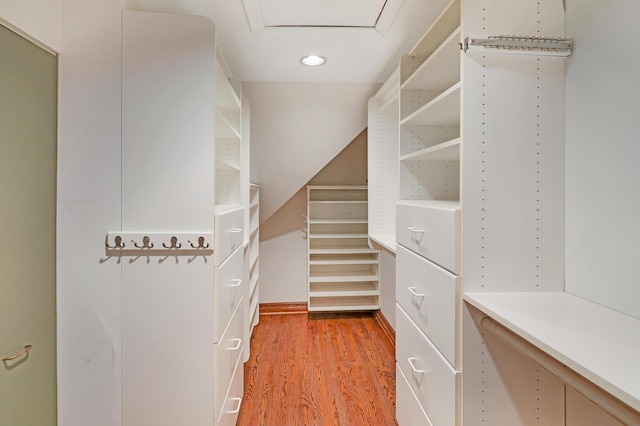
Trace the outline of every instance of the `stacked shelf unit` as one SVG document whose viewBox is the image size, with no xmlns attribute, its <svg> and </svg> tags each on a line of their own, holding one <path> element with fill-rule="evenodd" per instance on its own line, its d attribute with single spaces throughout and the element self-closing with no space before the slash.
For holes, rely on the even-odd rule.
<svg viewBox="0 0 640 426">
<path fill-rule="evenodd" d="M 445 9 L 414 48 L 402 58 L 400 65 L 399 199 L 396 214 L 397 264 L 396 268 L 397 380 L 398 395 L 413 396 L 399 401 L 397 415 L 401 426 L 419 417 L 424 424 L 460 425 L 462 416 L 458 409 L 461 391 L 460 324 L 461 301 L 460 296 L 460 154 L 462 141 L 460 135 L 461 118 L 460 43 L 460 0 L 453 0 Z"/>
<path fill-rule="evenodd" d="M 241 204 L 241 189 L 243 182 L 243 169 L 242 158 L 243 144 L 242 135 L 243 125 L 242 121 L 243 115 L 241 87 L 240 83 L 232 78 L 221 53 L 217 49 L 217 56 L 215 78 L 216 97 L 215 130 L 216 135 L 215 168 L 216 174 L 215 178 L 216 188 L 215 192 L 217 209 L 224 209 L 230 206 Z"/>
<path fill-rule="evenodd" d="M 308 285 L 308 311 L 340 311 L 379 310 L 379 252 L 370 248 L 368 244 L 368 221 L 367 186 L 307 186 Z"/>
<path fill-rule="evenodd" d="M 250 332 L 259 321 L 259 206 L 260 186 L 255 184 L 250 184 L 250 191 L 249 218 L 249 247 L 248 251 L 249 265 L 249 279 L 248 294 L 249 306 L 247 318 Z"/>
</svg>

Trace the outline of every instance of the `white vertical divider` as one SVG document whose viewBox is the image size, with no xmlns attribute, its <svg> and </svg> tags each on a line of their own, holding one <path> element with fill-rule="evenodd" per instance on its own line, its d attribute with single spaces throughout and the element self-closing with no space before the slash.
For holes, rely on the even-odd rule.
<svg viewBox="0 0 640 426">
<path fill-rule="evenodd" d="M 241 203 L 244 208 L 244 254 L 245 258 L 244 267 L 244 300 L 243 298 L 244 332 L 243 330 L 245 344 L 243 349 L 242 362 L 248 361 L 250 354 L 250 340 L 252 328 L 251 323 L 251 293 L 250 284 L 250 235 L 251 231 L 250 220 L 250 145 L 250 103 L 246 96 L 242 95 L 241 132 L 241 149 L 240 153 L 241 177 Z"/>
<path fill-rule="evenodd" d="M 485 53 L 481 51 L 462 53 L 462 207 L 463 292 L 564 291 L 564 70 L 566 58 Z M 465 425 L 488 424 L 531 425 L 564 424 L 564 386 L 529 360 L 477 328 L 467 308 L 463 315 L 463 419 Z M 515 3 L 504 0 L 485 2 L 462 0 L 463 38 L 472 35 L 493 36 L 510 34 L 543 37 L 564 37 L 564 11 L 560 0 L 529 0 Z"/>
<path fill-rule="evenodd" d="M 123 15 L 122 158 L 122 232 L 212 232 L 214 224 L 214 106 L 215 34 L 213 23 L 201 17 L 125 11 Z M 122 426 L 144 425 L 213 424 L 213 260 L 211 256 L 201 256 L 193 260 L 177 256 L 175 261 L 161 262 L 156 258 L 122 258 Z"/>
</svg>

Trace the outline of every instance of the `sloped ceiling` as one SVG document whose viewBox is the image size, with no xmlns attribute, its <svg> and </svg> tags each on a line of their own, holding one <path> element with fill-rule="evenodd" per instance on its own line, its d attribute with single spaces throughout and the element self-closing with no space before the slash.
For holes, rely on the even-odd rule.
<svg viewBox="0 0 640 426">
<path fill-rule="evenodd" d="M 449 0 L 123 0 L 123 8 L 159 12 L 203 15 L 211 19 L 216 25 L 218 43 L 236 77 L 243 81 L 298 82 L 341 82 L 382 83 L 397 66 L 403 53 L 409 51 L 445 6 Z M 317 54 L 327 57 L 327 64 L 316 68 L 305 67 L 298 61 L 305 54 Z"/>
</svg>

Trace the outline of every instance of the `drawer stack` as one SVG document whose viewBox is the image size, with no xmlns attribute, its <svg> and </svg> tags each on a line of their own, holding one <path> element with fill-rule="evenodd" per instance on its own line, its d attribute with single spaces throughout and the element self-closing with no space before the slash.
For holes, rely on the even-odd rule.
<svg viewBox="0 0 640 426">
<path fill-rule="evenodd" d="M 214 257 L 215 261 L 214 338 L 214 416 L 216 425 L 232 425 L 236 422 L 243 395 L 243 365 L 241 361 L 244 344 L 244 312 L 242 300 L 247 284 L 245 280 L 243 237 L 244 209 L 240 207 L 218 210 L 215 216 L 215 246 Z"/>
<path fill-rule="evenodd" d="M 460 294 L 460 210 L 458 202 L 433 201 L 405 201 L 397 203 L 396 302 L 396 331 L 397 387 L 398 400 L 397 416 L 400 425 L 412 424 L 417 417 L 424 421 L 420 424 L 445 425 L 460 425 L 458 405 L 460 396 Z"/>
</svg>

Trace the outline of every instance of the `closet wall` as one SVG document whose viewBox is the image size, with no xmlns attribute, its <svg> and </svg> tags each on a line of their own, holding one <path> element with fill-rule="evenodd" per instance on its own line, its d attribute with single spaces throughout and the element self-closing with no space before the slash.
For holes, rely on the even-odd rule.
<svg viewBox="0 0 640 426">
<path fill-rule="evenodd" d="M 640 57 L 629 50 L 624 41 L 633 40 L 640 11 L 640 3 L 633 0 L 618 0 L 605 2 L 594 0 L 568 0 L 567 5 L 567 35 L 576 39 L 575 52 L 567 63 L 566 118 L 566 291 L 591 300 L 640 319 L 640 287 L 638 283 L 640 272 L 640 249 L 638 245 L 640 238 L 640 192 L 638 188 L 640 173 L 637 160 L 640 156 L 638 110 L 640 87 L 636 81 L 640 71 Z"/>
<path fill-rule="evenodd" d="M 61 50 L 61 18 L 63 0 L 26 0 L 18 1 L 4 0 L 0 2 L 0 22 L 5 23 L 7 27 L 17 29 L 22 33 L 26 34 L 31 38 L 58 52 Z"/>
</svg>

